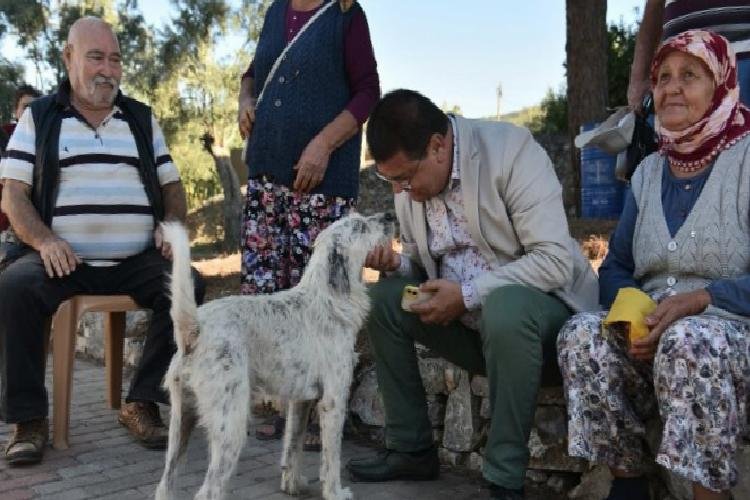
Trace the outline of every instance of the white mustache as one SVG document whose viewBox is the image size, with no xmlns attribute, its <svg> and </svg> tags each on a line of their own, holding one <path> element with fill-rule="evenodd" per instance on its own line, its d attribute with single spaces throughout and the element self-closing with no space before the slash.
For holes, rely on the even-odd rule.
<svg viewBox="0 0 750 500">
<path fill-rule="evenodd" d="M 100 76 L 96 76 L 93 80 L 93 83 L 96 85 L 104 84 L 108 84 L 112 86 L 113 87 L 117 87 L 119 83 L 116 79 L 109 77 Z"/>
</svg>

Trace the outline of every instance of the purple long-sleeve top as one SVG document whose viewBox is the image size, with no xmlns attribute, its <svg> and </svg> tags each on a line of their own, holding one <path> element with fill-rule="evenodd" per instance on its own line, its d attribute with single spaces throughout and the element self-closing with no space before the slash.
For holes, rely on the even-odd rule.
<svg viewBox="0 0 750 500">
<path fill-rule="evenodd" d="M 362 11 L 358 10 L 353 15 L 345 36 L 344 44 L 345 58 L 345 67 L 352 97 L 345 108 L 352 114 L 361 126 L 366 120 L 380 95 L 380 85 L 375 58 L 366 17 Z M 299 11 L 292 9 L 290 1 L 285 18 L 286 30 L 286 42 L 289 43 L 319 8 L 308 11 Z M 242 78 L 255 78 L 254 64 L 252 61 Z"/>
</svg>

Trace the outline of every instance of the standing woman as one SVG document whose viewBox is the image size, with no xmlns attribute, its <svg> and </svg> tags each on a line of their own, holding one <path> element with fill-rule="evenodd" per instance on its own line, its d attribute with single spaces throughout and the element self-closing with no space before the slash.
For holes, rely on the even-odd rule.
<svg viewBox="0 0 750 500">
<path fill-rule="evenodd" d="M 646 469 L 645 421 L 658 414 L 663 422 L 662 439 L 655 459 L 660 466 L 692 482 L 695 500 L 726 499 L 738 479 L 736 453 L 747 423 L 747 399 L 750 381 L 750 110 L 738 102 L 739 93 L 735 58 L 726 39 L 709 31 L 686 31 L 665 41 L 654 56 L 651 73 L 660 150 L 644 159 L 632 177 L 632 188 L 599 274 L 601 304 L 608 309 L 621 288 L 637 287 L 659 302 L 654 311 L 644 318 L 648 335 L 629 346 L 608 329 L 602 332 L 603 313 L 582 313 L 571 318 L 558 336 L 559 362 L 564 378 L 569 417 L 569 455 L 608 465 L 615 479 L 608 499 L 648 499 L 648 487 L 643 475 Z"/>
<path fill-rule="evenodd" d="M 296 286 L 309 259 L 316 236 L 327 226 L 346 214 L 356 203 L 358 192 L 362 126 L 380 95 L 379 79 L 366 18 L 361 7 L 352 0 L 276 0 L 267 11 L 253 61 L 242 79 L 239 100 L 239 126 L 243 138 L 247 138 L 246 161 L 249 173 L 242 237 L 241 294 L 272 293 Z M 280 437 L 282 425 L 278 420 L 269 432 L 261 432 L 259 436 Z"/>
</svg>

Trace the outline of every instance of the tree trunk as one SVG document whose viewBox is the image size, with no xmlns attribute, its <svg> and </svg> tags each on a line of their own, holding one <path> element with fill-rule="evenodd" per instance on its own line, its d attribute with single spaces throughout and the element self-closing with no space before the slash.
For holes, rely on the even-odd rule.
<svg viewBox="0 0 750 500">
<path fill-rule="evenodd" d="M 607 68 L 607 56 L 608 48 L 606 18 L 606 0 L 566 0 L 567 44 L 566 42 L 567 66 L 568 129 L 570 138 L 572 174 L 575 187 L 575 200 L 565 199 L 565 207 L 576 207 L 576 213 L 580 215 L 580 153 L 573 145 L 573 139 L 579 133 L 581 124 L 593 121 L 600 121 L 606 117 L 608 89 Z"/>
<path fill-rule="evenodd" d="M 239 181 L 228 155 L 217 155 L 212 153 L 215 165 L 220 178 L 224 194 L 223 212 L 224 218 L 224 235 L 223 248 L 225 251 L 232 252 L 238 251 L 240 247 L 241 229 L 241 211 L 242 205 L 240 185 Z"/>
</svg>

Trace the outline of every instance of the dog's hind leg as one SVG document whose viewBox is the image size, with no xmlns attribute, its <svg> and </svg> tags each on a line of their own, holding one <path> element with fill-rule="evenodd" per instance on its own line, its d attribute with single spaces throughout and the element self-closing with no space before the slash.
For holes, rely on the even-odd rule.
<svg viewBox="0 0 750 500">
<path fill-rule="evenodd" d="M 155 494 L 156 500 L 169 500 L 176 497 L 174 490 L 175 482 L 181 462 L 186 450 L 190 435 L 196 423 L 194 408 L 187 399 L 178 375 L 169 374 L 166 378 L 166 385 L 169 390 L 171 406 L 168 448 L 166 455 L 165 467 L 162 477 Z"/>
<path fill-rule="evenodd" d="M 202 423 L 205 428 L 209 445 L 209 464 L 203 484 L 195 497 L 196 500 L 221 500 L 224 496 L 230 479 L 236 467 L 242 449 L 246 440 L 247 425 L 250 408 L 250 384 L 247 377 L 238 377 L 233 380 L 226 380 L 224 390 L 215 391 L 217 384 L 208 382 L 200 389 L 196 389 L 205 400 L 199 403 Z M 247 373 L 243 369 L 237 373 Z"/>
<path fill-rule="evenodd" d="M 353 498 L 350 488 L 341 488 L 341 453 L 343 426 L 346 414 L 346 406 L 351 376 L 351 369 L 347 375 L 331 382 L 330 386 L 324 388 L 324 394 L 318 405 L 321 429 L 322 456 L 320 473 L 322 482 L 323 496 L 324 500 L 349 500 Z"/>
<path fill-rule="evenodd" d="M 298 495 L 307 484 L 307 479 L 302 476 L 300 470 L 301 466 L 300 462 L 303 442 L 309 417 L 314 401 L 300 401 L 290 400 L 288 406 L 286 424 L 281 462 L 282 475 L 281 482 L 281 490 L 290 495 Z"/>
</svg>

